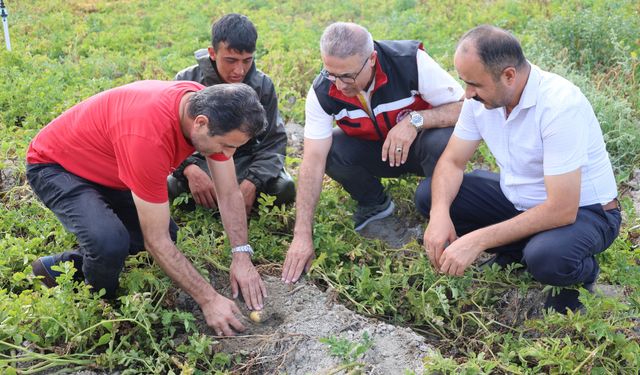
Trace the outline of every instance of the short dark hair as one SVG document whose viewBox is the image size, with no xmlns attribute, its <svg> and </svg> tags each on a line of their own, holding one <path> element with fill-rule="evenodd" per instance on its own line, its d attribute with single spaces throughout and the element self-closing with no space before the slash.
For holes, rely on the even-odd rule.
<svg viewBox="0 0 640 375">
<path fill-rule="evenodd" d="M 265 111 L 259 100 L 255 90 L 243 83 L 236 83 L 232 84 L 218 84 L 194 93 L 189 99 L 188 114 L 192 119 L 200 115 L 206 116 L 209 122 L 208 129 L 208 136 L 223 135 L 233 130 L 239 130 L 252 138 L 264 130 L 267 125 Z"/>
<path fill-rule="evenodd" d="M 212 26 L 211 32 L 212 40 L 212 47 L 217 51 L 220 42 L 226 42 L 229 48 L 241 52 L 247 52 L 252 53 L 256 51 L 257 31 L 254 25 L 246 16 L 235 13 L 231 13 L 225 15 L 216 21 Z"/>
<path fill-rule="evenodd" d="M 499 80 L 503 70 L 511 65 L 519 69 L 526 65 L 526 60 L 519 42 L 511 33 L 503 29 L 490 25 L 480 25 L 470 30 L 463 35 L 458 44 L 459 47 L 464 41 L 468 40 L 472 42 L 480 59 L 488 72 L 492 74 L 494 80 Z"/>
</svg>

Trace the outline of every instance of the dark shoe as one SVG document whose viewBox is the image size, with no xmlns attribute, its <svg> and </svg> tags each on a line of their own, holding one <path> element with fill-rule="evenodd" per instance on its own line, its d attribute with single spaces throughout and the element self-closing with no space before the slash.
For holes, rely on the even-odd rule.
<svg viewBox="0 0 640 375">
<path fill-rule="evenodd" d="M 179 196 L 184 193 L 189 193 L 188 184 L 170 174 L 167 178 L 167 184 L 169 201 L 172 203 Z M 195 202 L 191 196 L 190 196 L 188 201 L 184 203 L 178 205 L 179 208 L 187 212 L 193 212 L 196 208 Z"/>
<path fill-rule="evenodd" d="M 550 308 L 562 314 L 566 314 L 568 309 L 574 312 L 584 307 L 579 300 L 579 291 L 574 289 L 570 289 L 562 288 L 558 294 L 554 295 L 550 291 L 545 302 L 544 306 L 545 310 Z"/>
<path fill-rule="evenodd" d="M 596 274 L 592 282 L 585 282 L 583 285 L 584 288 L 588 290 L 591 294 L 595 293 L 595 288 L 597 281 L 599 277 L 600 272 L 600 268 L 598 267 Z"/>
<path fill-rule="evenodd" d="M 579 301 L 579 291 L 575 289 L 562 289 L 558 294 L 554 296 L 550 292 L 544 305 L 545 309 L 551 308 L 560 313 L 566 314 L 567 308 L 574 312 L 584 309 L 584 305 Z M 595 287 L 599 274 L 599 270 L 598 270 L 594 279 L 592 282 L 587 282 L 583 284 L 583 288 L 584 288 L 591 293 L 595 293 Z"/>
<path fill-rule="evenodd" d="M 49 288 L 52 288 L 58 285 L 56 279 L 61 273 L 57 271 L 52 270 L 51 267 L 57 263 L 55 260 L 54 256 L 46 256 L 37 259 L 31 264 L 34 276 L 41 276 L 42 283 Z"/>
<path fill-rule="evenodd" d="M 379 220 L 389 216 L 393 213 L 395 206 L 390 197 L 386 195 L 385 201 L 381 204 L 377 205 L 365 206 L 358 206 L 356 211 L 353 216 L 354 225 L 356 231 L 362 230 L 366 225 L 372 221 Z"/>
</svg>

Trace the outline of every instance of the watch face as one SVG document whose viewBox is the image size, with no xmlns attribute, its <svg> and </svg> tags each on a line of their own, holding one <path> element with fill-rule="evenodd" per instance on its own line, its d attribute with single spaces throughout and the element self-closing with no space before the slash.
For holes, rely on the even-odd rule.
<svg viewBox="0 0 640 375">
<path fill-rule="evenodd" d="M 417 113 L 413 113 L 411 116 L 411 120 L 410 121 L 414 126 L 418 127 L 423 125 L 423 119 L 421 115 Z"/>
</svg>

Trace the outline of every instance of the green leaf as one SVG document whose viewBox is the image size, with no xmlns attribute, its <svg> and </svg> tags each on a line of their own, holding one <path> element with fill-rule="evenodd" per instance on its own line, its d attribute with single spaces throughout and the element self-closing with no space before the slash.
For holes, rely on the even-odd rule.
<svg viewBox="0 0 640 375">
<path fill-rule="evenodd" d="M 109 342 L 110 342 L 112 336 L 111 333 L 106 333 L 102 335 L 98 341 L 97 345 L 99 346 L 102 345 L 106 344 Z"/>
<path fill-rule="evenodd" d="M 101 324 L 104 327 L 108 330 L 111 331 L 113 331 L 113 322 L 111 321 L 102 321 Z"/>
</svg>

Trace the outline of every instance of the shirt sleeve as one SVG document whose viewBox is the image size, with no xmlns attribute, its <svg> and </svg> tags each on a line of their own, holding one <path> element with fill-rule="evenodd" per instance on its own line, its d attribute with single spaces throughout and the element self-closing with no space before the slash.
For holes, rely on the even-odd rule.
<svg viewBox="0 0 640 375">
<path fill-rule="evenodd" d="M 145 201 L 153 203 L 163 203 L 168 201 L 168 194 L 166 178 L 171 171 L 171 161 L 170 152 L 163 146 L 146 137 L 135 135 L 122 136 L 114 145 L 114 149 L 118 168 L 118 177 L 132 192 Z"/>
<path fill-rule="evenodd" d="M 475 141 L 483 139 L 478 128 L 475 120 L 474 111 L 472 99 L 468 99 L 464 101 L 464 102 L 457 122 L 455 126 L 453 134 L 460 138 L 464 140 L 471 141 Z"/>
<path fill-rule="evenodd" d="M 334 117 L 328 114 L 327 114 L 321 106 L 316 95 L 315 91 L 312 86 L 308 93 L 305 105 L 305 118 L 304 137 L 312 139 L 324 139 L 332 136 L 333 123 Z"/>
<path fill-rule="evenodd" d="M 559 95 L 553 95 L 552 102 L 541 109 L 540 128 L 543 145 L 543 163 L 544 175 L 559 175 L 573 171 L 587 164 L 588 158 L 589 123 L 595 116 L 590 106 L 581 103 L 589 103 L 580 91 Z"/>
<path fill-rule="evenodd" d="M 423 50 L 418 50 L 417 57 L 418 76 L 419 80 L 418 89 L 423 100 L 434 106 L 438 106 L 449 103 L 459 101 L 465 93 L 461 85 L 447 72 L 438 64 Z"/>
</svg>

